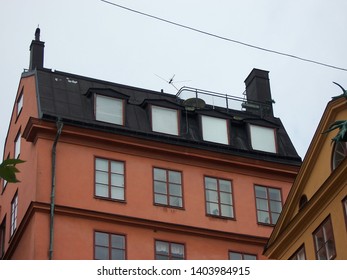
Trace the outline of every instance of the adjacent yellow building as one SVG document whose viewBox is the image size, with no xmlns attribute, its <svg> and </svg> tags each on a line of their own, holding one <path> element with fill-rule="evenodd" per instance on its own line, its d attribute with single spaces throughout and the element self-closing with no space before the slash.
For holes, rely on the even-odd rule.
<svg viewBox="0 0 347 280">
<path fill-rule="evenodd" d="M 333 142 L 332 138 L 336 136 L 338 129 L 327 133 L 322 133 L 328 130 L 329 126 L 337 120 L 347 120 L 347 99 L 342 96 L 333 100 L 328 103 L 305 157 L 301 168 L 286 201 L 282 212 L 265 249 L 264 254 L 271 259 L 285 260 L 290 259 L 306 259 L 310 260 L 321 259 L 332 259 L 347 260 L 347 254 L 347 142 Z"/>
</svg>

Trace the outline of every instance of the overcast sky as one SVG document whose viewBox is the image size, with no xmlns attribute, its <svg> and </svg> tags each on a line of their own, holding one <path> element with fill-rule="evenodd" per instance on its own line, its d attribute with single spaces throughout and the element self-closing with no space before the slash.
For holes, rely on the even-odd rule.
<svg viewBox="0 0 347 280">
<path fill-rule="evenodd" d="M 176 87 L 188 86 L 242 97 L 245 88 L 244 81 L 254 67 L 269 71 L 272 97 L 275 101 L 274 107 L 275 115 L 281 119 L 300 156 L 304 156 L 327 103 L 332 97 L 342 93 L 332 80 L 347 88 L 347 72 L 265 52 L 204 35 L 130 12 L 97 0 L 74 1 L 70 0 L 49 1 L 45 0 L 0 0 L 0 76 L 1 82 L 0 105 L 0 154 L 1 158 L 11 114 L 21 74 L 29 63 L 29 47 L 37 26 L 41 28 L 41 40 L 45 42 L 45 67 L 57 70 L 138 87 L 175 94 L 175 88 L 166 82 L 175 75 L 173 82 Z M 288 1 L 268 0 L 220 0 L 216 1 L 198 0 L 177 0 L 173 1 L 153 0 L 109 0 L 115 3 L 159 17 L 234 40 L 340 67 L 347 68 L 347 14 L 347 0 L 292 0 Z"/>
</svg>

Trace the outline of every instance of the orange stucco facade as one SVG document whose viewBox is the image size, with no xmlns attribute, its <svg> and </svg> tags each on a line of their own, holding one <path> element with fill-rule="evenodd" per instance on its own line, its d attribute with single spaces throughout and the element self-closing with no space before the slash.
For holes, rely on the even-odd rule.
<svg viewBox="0 0 347 280">
<path fill-rule="evenodd" d="M 3 259 L 47 259 L 49 249 L 52 170 L 55 169 L 55 204 L 53 234 L 53 259 L 94 259 L 94 231 L 125 235 L 126 244 L 126 259 L 155 259 L 154 241 L 161 240 L 185 244 L 185 259 L 228 259 L 229 250 L 256 255 L 258 259 L 264 259 L 262 252 L 273 227 L 257 223 L 257 219 L 254 186 L 259 185 L 281 189 L 282 201 L 285 201 L 299 167 L 266 161 L 229 155 L 221 153 L 157 142 L 67 125 L 63 126 L 61 134 L 57 142 L 55 167 L 52 166 L 52 149 L 57 130 L 55 123 L 42 120 L 39 115 L 37 105 L 35 73 L 22 76 L 19 86 L 16 101 L 23 92 L 23 107 L 18 117 L 15 103 L 7 137 L 4 153 L 5 158 L 14 156 L 14 141 L 19 130 L 21 134 L 20 158 L 26 161 L 18 166 L 20 183 L 8 183 L 2 189 L 0 200 L 0 223 L 5 224 L 5 236 L 3 252 Z M 95 196 L 95 158 L 102 158 L 124 162 L 124 176 L 125 200 L 120 202 Z M 154 204 L 153 195 L 153 167 L 181 171 L 182 177 L 183 207 L 178 209 Z M 205 176 L 230 180 L 232 184 L 235 217 L 231 219 L 209 216 L 206 211 L 204 180 Z M 17 192 L 18 198 L 17 226 L 14 234 L 10 237 L 11 201 Z"/>
</svg>

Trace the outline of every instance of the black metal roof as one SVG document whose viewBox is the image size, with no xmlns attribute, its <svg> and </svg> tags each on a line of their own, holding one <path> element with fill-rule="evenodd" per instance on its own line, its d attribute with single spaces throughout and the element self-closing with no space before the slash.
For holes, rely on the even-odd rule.
<svg viewBox="0 0 347 280">
<path fill-rule="evenodd" d="M 38 90 L 37 91 L 39 112 L 40 118 L 48 120 L 55 120 L 59 117 L 64 122 L 72 125 L 119 134 L 131 136 L 178 145 L 203 149 L 229 154 L 293 165 L 300 165 L 301 161 L 280 119 L 272 116 L 263 117 L 246 111 L 229 109 L 208 105 L 204 108 L 191 111 L 185 110 L 182 99 L 175 95 L 98 80 L 73 74 L 55 71 L 44 68 L 22 74 L 29 75 L 36 73 Z M 97 121 L 94 115 L 94 93 L 125 99 L 125 122 L 123 126 Z M 177 136 L 154 132 L 151 128 L 150 104 L 165 107 L 178 109 L 180 113 L 179 122 L 180 135 Z M 223 118 L 229 120 L 230 141 L 229 145 L 207 142 L 202 139 L 200 115 L 206 115 Z M 256 124 L 275 128 L 277 132 L 277 153 L 271 153 L 253 150 L 251 144 L 248 124 Z"/>
</svg>

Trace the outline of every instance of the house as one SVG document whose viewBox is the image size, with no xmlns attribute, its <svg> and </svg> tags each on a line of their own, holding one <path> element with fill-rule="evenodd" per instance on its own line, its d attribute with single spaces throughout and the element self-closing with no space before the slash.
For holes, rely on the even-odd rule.
<svg viewBox="0 0 347 280">
<path fill-rule="evenodd" d="M 347 105 L 346 98 L 341 96 L 330 101 L 327 105 L 305 157 L 301 168 L 289 194 L 283 210 L 265 249 L 265 255 L 272 259 L 306 259 L 310 260 L 319 259 L 327 260 L 334 259 L 347 260 L 347 255 L 347 163 L 346 159 L 347 151 L 346 142 L 333 142 L 332 138 L 338 134 L 336 130 L 326 133 L 331 125 L 337 120 L 347 120 Z"/>
<path fill-rule="evenodd" d="M 4 149 L 4 157 L 24 159 L 25 163 L 20 165 L 19 184 L 1 182 L 0 209 L 1 259 L 240 259 L 263 259 L 263 248 L 276 222 L 301 164 L 301 160 L 281 122 L 273 113 L 268 72 L 254 68 L 245 81 L 247 93 L 245 99 L 184 87 L 176 95 L 128 86 L 48 69 L 44 67 L 44 42 L 40 41 L 40 32 L 38 28 L 30 47 L 30 66 L 21 76 Z M 210 97 L 223 101 L 226 106 L 217 106 L 208 102 Z M 232 109 L 236 102 L 240 109 Z"/>
</svg>

